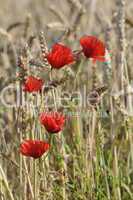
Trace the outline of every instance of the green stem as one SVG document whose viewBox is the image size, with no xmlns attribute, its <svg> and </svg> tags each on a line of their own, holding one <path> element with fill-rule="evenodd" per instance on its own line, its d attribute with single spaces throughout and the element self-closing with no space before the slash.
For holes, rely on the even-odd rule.
<svg viewBox="0 0 133 200">
<path fill-rule="evenodd" d="M 36 200 L 36 160 L 34 160 L 33 163 L 33 167 L 34 169 L 33 168 L 34 172 L 34 200 Z"/>
</svg>

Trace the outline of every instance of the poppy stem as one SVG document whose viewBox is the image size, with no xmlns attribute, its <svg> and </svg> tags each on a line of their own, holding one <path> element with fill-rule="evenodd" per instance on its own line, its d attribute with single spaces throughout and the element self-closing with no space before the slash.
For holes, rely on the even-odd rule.
<svg viewBox="0 0 133 200">
<path fill-rule="evenodd" d="M 94 63 L 92 67 L 92 90 L 95 90 L 97 86 L 97 77 L 96 64 Z"/>
<path fill-rule="evenodd" d="M 36 160 L 34 160 L 33 163 L 34 177 L 34 200 L 36 200 Z"/>
<path fill-rule="evenodd" d="M 53 88 L 52 93 L 54 101 L 54 105 L 56 112 L 57 110 L 57 106 L 56 99 L 55 88 Z M 50 78 L 50 81 L 54 81 L 53 80 L 52 74 L 53 70 L 51 67 L 50 76 L 49 74 Z"/>
</svg>

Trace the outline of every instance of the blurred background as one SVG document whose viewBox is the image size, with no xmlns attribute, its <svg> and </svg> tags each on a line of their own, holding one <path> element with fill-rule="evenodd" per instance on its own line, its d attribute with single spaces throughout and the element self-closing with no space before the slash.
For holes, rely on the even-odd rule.
<svg viewBox="0 0 133 200">
<path fill-rule="evenodd" d="M 82 109 L 74 102 L 66 102 L 69 108 L 65 111 L 62 107 L 58 107 L 59 110 L 66 112 L 79 112 L 78 116 L 69 116 L 66 126 L 62 134 L 62 138 L 55 137 L 55 145 L 53 154 L 48 157 L 45 163 L 43 159 L 38 161 L 37 168 L 37 200 L 99 200 L 133 200 L 133 90 L 133 55 L 133 1 L 131 0 L 65 0 L 0 0 L 0 90 L 1 94 L 5 87 L 11 85 L 20 86 L 21 81 L 16 80 L 16 73 L 18 66 L 18 59 L 21 55 L 26 58 L 25 62 L 28 67 L 28 73 L 38 76 L 44 79 L 46 83 L 50 81 L 49 72 L 42 59 L 41 48 L 39 36 L 41 31 L 43 31 L 43 36 L 46 41 L 48 50 L 54 42 L 61 42 L 69 46 L 74 50 L 80 50 L 79 40 L 82 35 L 95 35 L 105 43 L 111 57 L 111 62 L 105 63 L 97 63 L 96 76 L 97 87 L 101 87 L 97 94 L 102 96 L 102 100 L 97 106 L 97 110 L 90 106 Z M 37 120 L 39 113 L 44 106 L 40 105 L 39 110 L 23 107 L 8 108 L 0 100 L 0 200 L 29 200 L 34 199 L 33 190 L 32 186 L 34 182 L 33 177 L 33 163 L 19 155 L 19 146 L 21 141 L 26 138 L 30 138 L 36 132 L 38 139 L 48 139 Z M 71 93 L 78 90 L 82 92 L 85 86 L 88 93 L 94 92 L 92 86 L 94 73 L 91 62 L 82 57 L 72 67 L 68 67 L 54 72 L 53 81 L 57 81 L 64 82 L 58 87 L 58 95 L 62 96 L 63 90 Z M 9 91 L 6 94 L 6 102 L 10 103 L 15 101 L 15 92 Z M 30 101 L 35 102 L 35 97 L 30 94 Z M 51 97 L 51 91 L 47 95 Z M 104 85 L 106 89 L 103 92 Z"/>
</svg>

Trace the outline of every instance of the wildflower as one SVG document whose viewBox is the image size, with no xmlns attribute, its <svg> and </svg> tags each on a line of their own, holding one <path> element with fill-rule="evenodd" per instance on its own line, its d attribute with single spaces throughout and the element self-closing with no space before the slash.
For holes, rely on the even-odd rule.
<svg viewBox="0 0 133 200">
<path fill-rule="evenodd" d="M 65 66 L 65 65 L 72 64 L 70 63 L 74 62 L 74 56 L 71 49 L 68 47 L 58 43 L 57 43 L 52 46 L 51 53 L 50 51 L 47 55 L 47 59 L 50 64 L 52 67 L 53 68 L 59 69 Z"/>
<path fill-rule="evenodd" d="M 34 157 L 32 158 L 36 159 L 40 157 L 48 150 L 50 146 L 47 142 L 36 140 L 25 140 L 22 144 L 21 142 L 20 148 L 20 152 L 21 154 L 26 156 L 29 157 Z"/>
<path fill-rule="evenodd" d="M 23 85 L 23 90 L 31 93 L 34 92 L 36 92 L 41 91 L 43 84 L 43 80 L 42 80 L 38 78 L 36 78 L 32 76 L 28 76 L 25 81 Z"/>
<path fill-rule="evenodd" d="M 39 118 L 41 123 L 49 133 L 56 133 L 60 132 L 63 128 L 65 122 L 65 118 L 61 113 L 55 112 L 51 112 L 47 113 L 43 112 L 44 113 L 41 113 Z"/>
<path fill-rule="evenodd" d="M 106 51 L 104 43 L 98 39 L 94 36 L 84 36 L 80 39 L 80 43 L 82 47 L 82 50 L 84 54 L 87 58 L 92 58 L 94 62 L 97 60 L 103 62 L 105 62 L 105 52 L 106 54 L 105 50 Z"/>
</svg>

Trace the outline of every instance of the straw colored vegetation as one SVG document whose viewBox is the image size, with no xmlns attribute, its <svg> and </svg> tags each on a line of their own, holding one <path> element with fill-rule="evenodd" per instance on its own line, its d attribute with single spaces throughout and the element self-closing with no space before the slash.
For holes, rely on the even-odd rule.
<svg viewBox="0 0 133 200">
<path fill-rule="evenodd" d="M 24 0 L 20 1 L 14 0 L 5 0 L 0 2 L 0 200 L 112 200 L 133 200 L 133 65 L 132 67 L 133 59 L 133 4 L 132 0 L 115 0 L 113 1 L 103 0 Z M 81 51 L 80 38 L 84 35 L 92 35 L 97 37 L 106 47 L 111 57 L 111 61 L 95 61 L 85 57 Z M 52 69 L 47 55 L 52 45 L 57 42 L 65 45 L 73 50 L 75 61 L 58 69 Z M 25 77 L 33 76 L 40 79 L 32 80 L 37 87 L 36 90 L 44 85 L 43 92 L 33 92 L 25 85 L 25 92 L 23 89 Z M 48 122 L 53 123 L 53 119 L 49 119 L 45 116 L 40 114 L 46 112 L 58 112 L 65 116 L 65 118 L 57 116 L 59 124 L 59 128 L 55 123 L 50 128 Z M 44 149 L 43 143 L 37 143 L 36 145 L 42 145 L 38 151 L 33 141 L 34 140 L 46 141 Z M 26 140 L 30 140 L 30 143 L 22 144 Z M 27 153 L 27 157 L 23 156 Z"/>
</svg>

